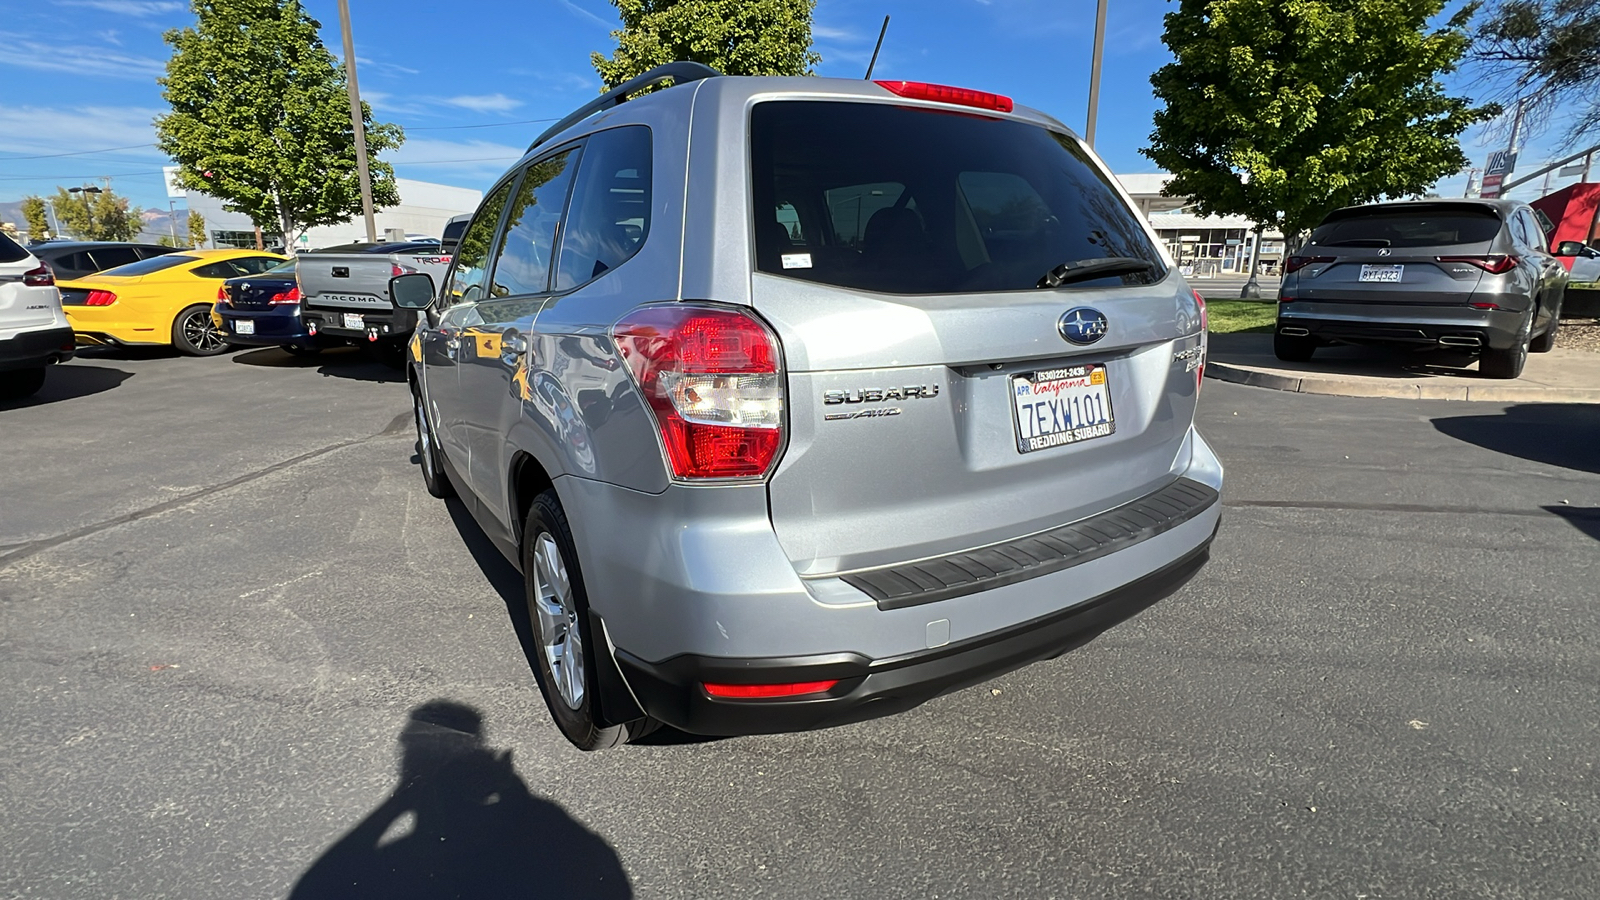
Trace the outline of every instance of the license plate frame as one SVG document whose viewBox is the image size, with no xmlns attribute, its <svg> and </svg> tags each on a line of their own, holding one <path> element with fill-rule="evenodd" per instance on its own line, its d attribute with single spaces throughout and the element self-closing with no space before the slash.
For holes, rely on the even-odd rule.
<svg viewBox="0 0 1600 900">
<path fill-rule="evenodd" d="M 1358 281 L 1362 283 L 1388 283 L 1397 284 L 1403 281 L 1404 264 L 1362 264 L 1358 276 Z"/>
<path fill-rule="evenodd" d="M 365 326 L 363 314 L 353 313 L 341 313 L 341 328 L 352 330 L 363 330 Z"/>
<path fill-rule="evenodd" d="M 1011 409 L 1018 453 L 1026 454 L 1109 436 L 1115 433 L 1115 419 L 1109 382 L 1109 367 L 1104 363 L 1083 363 L 1068 366 L 1012 374 L 1008 379 Z"/>
<path fill-rule="evenodd" d="M 255 321 L 248 319 L 236 319 L 233 323 L 233 330 L 236 335 L 245 336 L 251 336 L 255 334 Z"/>
</svg>

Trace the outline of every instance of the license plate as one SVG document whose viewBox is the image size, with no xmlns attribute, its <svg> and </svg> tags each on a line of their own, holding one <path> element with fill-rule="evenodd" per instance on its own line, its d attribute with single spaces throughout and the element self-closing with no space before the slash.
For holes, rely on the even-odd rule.
<svg viewBox="0 0 1600 900">
<path fill-rule="evenodd" d="M 1015 375 L 1011 379 L 1019 453 L 1027 453 L 1110 435 L 1115 429 L 1106 365 L 1102 364 L 1086 364 Z"/>
<path fill-rule="evenodd" d="M 238 335 L 252 335 L 255 333 L 254 322 L 251 320 L 234 320 L 234 332 Z"/>
<path fill-rule="evenodd" d="M 344 313 L 342 316 L 342 323 L 344 328 L 349 329 L 360 330 L 364 328 L 363 316 L 359 314 Z"/>
<path fill-rule="evenodd" d="M 1403 265 L 1361 265 L 1359 276 L 1359 282 L 1398 283 L 1402 280 Z"/>
</svg>

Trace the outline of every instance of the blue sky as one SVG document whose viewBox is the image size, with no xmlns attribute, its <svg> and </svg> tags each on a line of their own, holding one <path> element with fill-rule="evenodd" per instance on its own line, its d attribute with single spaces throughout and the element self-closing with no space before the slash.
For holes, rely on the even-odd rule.
<svg viewBox="0 0 1600 900">
<path fill-rule="evenodd" d="M 610 52 L 617 13 L 606 0 L 470 0 L 419 2 L 352 0 L 360 85 L 379 118 L 406 126 L 407 144 L 387 157 L 403 177 L 482 189 L 511 163 L 548 119 L 558 118 L 596 94 L 600 83 L 587 58 L 590 51 Z M 0 0 L 0 203 L 110 175 L 114 189 L 148 209 L 167 206 L 151 119 L 164 110 L 156 79 L 169 55 L 160 34 L 194 21 L 184 0 Z M 815 47 L 823 56 L 820 75 L 861 78 L 884 14 L 893 17 L 874 77 L 938 82 L 1001 92 L 1056 116 L 1081 132 L 1086 112 L 1095 0 L 818 0 L 814 24 Z M 1116 0 L 1110 4 L 1096 147 L 1117 173 L 1156 171 L 1137 151 L 1147 139 L 1155 103 L 1147 78 L 1170 57 L 1160 39 L 1164 0 Z M 323 24 L 323 40 L 338 54 L 340 38 L 335 0 L 305 0 L 310 13 Z M 1476 130 L 1463 143 L 1475 164 L 1505 140 Z M 1557 143 L 1549 136 L 1525 146 L 1519 171 L 1531 171 Z M 1441 193 L 1461 193 L 1463 176 L 1440 183 Z M 1476 83 L 1458 74 L 1452 89 L 1470 92 Z"/>
</svg>

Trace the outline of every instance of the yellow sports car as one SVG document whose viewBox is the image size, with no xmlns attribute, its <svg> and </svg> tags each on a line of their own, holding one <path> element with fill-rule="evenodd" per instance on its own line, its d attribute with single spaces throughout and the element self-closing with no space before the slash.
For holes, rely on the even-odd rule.
<svg viewBox="0 0 1600 900">
<path fill-rule="evenodd" d="M 190 250 L 149 258 L 97 273 L 83 279 L 58 282 L 64 309 L 81 345 L 172 345 L 188 355 L 207 356 L 224 352 L 229 346 L 226 335 L 212 320 L 211 311 L 225 279 L 259 274 L 287 259 L 281 255 L 260 251 L 227 249 L 223 250 Z"/>
</svg>

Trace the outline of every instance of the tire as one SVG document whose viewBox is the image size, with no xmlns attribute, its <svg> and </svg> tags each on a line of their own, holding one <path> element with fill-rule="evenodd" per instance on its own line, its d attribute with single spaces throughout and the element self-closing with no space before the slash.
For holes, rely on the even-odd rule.
<svg viewBox="0 0 1600 900">
<path fill-rule="evenodd" d="M 314 344 L 304 344 L 291 343 L 280 345 L 280 348 L 291 355 L 297 357 L 306 358 L 318 356 L 321 352 L 323 348 Z"/>
<path fill-rule="evenodd" d="M 589 751 L 613 748 L 655 730 L 659 723 L 646 718 L 623 724 L 608 724 L 599 705 L 597 670 L 590 649 L 600 646 L 591 635 L 588 604 L 568 521 L 553 488 L 536 496 L 525 523 L 522 556 L 526 599 L 534 645 L 534 667 L 539 686 L 554 722 L 565 737 L 580 750 Z"/>
<path fill-rule="evenodd" d="M 0 400 L 20 400 L 33 395 L 42 388 L 46 375 L 46 367 L 39 367 L 0 372 Z"/>
<path fill-rule="evenodd" d="M 197 305 L 183 309 L 174 320 L 171 331 L 172 343 L 183 354 L 193 356 L 214 356 L 228 351 L 230 347 L 226 334 L 211 319 L 211 305 Z"/>
<path fill-rule="evenodd" d="M 440 499 L 446 499 L 455 496 L 456 492 L 443 466 L 442 453 L 428 418 L 420 389 L 413 388 L 413 396 L 418 438 L 417 442 L 421 469 L 426 489 L 431 496 Z"/>
<path fill-rule="evenodd" d="M 1545 332 L 1530 341 L 1528 351 L 1534 353 L 1546 353 L 1554 348 L 1555 341 L 1560 325 L 1560 318 L 1563 296 L 1557 302 L 1551 313 L 1550 322 Z"/>
<path fill-rule="evenodd" d="M 1532 325 L 1532 312 L 1530 312 L 1527 322 L 1523 327 L 1513 347 L 1505 349 L 1486 348 L 1482 353 L 1479 362 L 1479 373 L 1484 377 L 1498 379 L 1515 379 L 1522 373 L 1530 347 L 1529 333 Z"/>
<path fill-rule="evenodd" d="M 1311 360 L 1317 345 L 1316 341 L 1310 337 L 1292 336 L 1275 333 L 1273 342 L 1275 355 L 1279 360 L 1294 362 L 1303 362 Z"/>
</svg>

